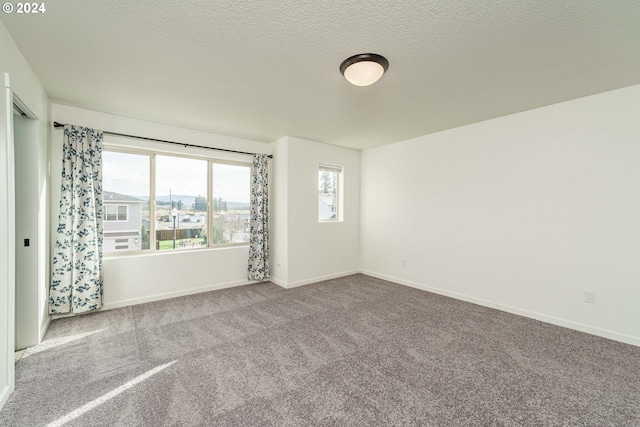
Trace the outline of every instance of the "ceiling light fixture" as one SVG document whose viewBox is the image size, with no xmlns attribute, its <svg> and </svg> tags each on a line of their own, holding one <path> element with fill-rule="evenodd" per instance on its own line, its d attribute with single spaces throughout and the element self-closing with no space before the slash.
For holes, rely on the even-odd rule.
<svg viewBox="0 0 640 427">
<path fill-rule="evenodd" d="M 368 86 L 379 80 L 389 67 L 389 63 L 387 59 L 380 55 L 372 53 L 367 53 L 363 54 L 358 54 L 348 58 L 340 64 L 340 71 L 349 82 L 357 86 Z"/>
</svg>

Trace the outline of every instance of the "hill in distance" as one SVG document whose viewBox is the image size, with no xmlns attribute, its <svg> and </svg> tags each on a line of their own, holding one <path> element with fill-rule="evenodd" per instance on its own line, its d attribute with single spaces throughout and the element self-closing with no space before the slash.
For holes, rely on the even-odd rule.
<svg viewBox="0 0 640 427">
<path fill-rule="evenodd" d="M 190 207 L 194 204 L 196 196 L 188 195 L 178 195 L 174 194 L 171 197 L 174 202 L 181 200 L 184 207 Z M 239 202 L 227 201 L 227 208 L 230 210 L 249 210 L 251 204 L 244 202 Z M 161 196 L 157 196 L 157 200 L 165 203 L 169 203 L 170 199 L 170 195 L 163 195 Z M 143 200 L 148 201 L 149 198 L 146 196 L 132 196 Z"/>
</svg>

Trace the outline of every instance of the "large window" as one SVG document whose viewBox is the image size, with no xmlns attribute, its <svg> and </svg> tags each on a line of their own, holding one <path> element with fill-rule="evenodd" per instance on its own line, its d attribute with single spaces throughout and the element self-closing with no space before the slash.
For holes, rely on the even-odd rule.
<svg viewBox="0 0 640 427">
<path fill-rule="evenodd" d="M 166 155 L 140 151 L 128 152 L 103 149 L 103 186 L 105 213 L 104 232 L 104 253 L 122 253 L 129 251 L 167 251 L 205 248 L 220 245 L 237 245 L 248 244 L 249 230 L 250 164 L 192 157 Z"/>
<path fill-rule="evenodd" d="M 342 171 L 342 166 L 327 165 L 321 164 L 319 166 L 318 179 L 319 190 L 318 211 L 318 218 L 320 222 L 331 221 L 340 221 L 342 215 L 340 203 L 340 190 Z"/>
</svg>

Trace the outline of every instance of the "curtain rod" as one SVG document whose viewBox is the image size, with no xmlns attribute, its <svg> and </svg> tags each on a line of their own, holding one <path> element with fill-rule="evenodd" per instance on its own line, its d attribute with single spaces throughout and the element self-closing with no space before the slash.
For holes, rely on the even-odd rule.
<svg viewBox="0 0 640 427">
<path fill-rule="evenodd" d="M 107 131 L 103 131 L 104 134 L 146 140 L 150 141 L 180 145 L 186 148 L 187 147 L 208 149 L 227 152 L 251 155 L 255 153 L 246 152 L 228 149 L 217 148 L 205 146 L 190 144 L 152 138 L 133 135 L 119 133 Z M 54 128 L 60 128 L 66 125 L 54 121 Z M 267 156 L 270 158 L 273 158 L 272 154 Z"/>
</svg>

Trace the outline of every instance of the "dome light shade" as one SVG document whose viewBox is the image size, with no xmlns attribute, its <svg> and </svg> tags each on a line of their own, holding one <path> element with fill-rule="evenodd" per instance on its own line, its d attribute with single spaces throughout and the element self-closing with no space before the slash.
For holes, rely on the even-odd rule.
<svg viewBox="0 0 640 427">
<path fill-rule="evenodd" d="M 381 55 L 370 53 L 355 55 L 343 61 L 340 67 L 340 71 L 349 82 L 357 86 L 367 86 L 372 84 L 379 80 L 389 67 L 389 61 Z"/>
</svg>

